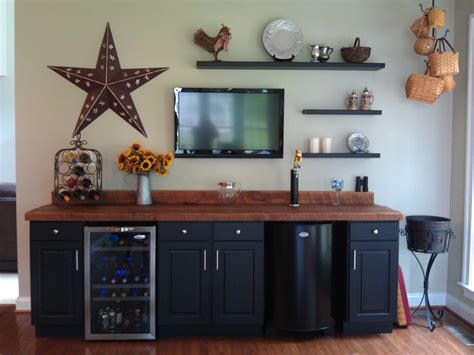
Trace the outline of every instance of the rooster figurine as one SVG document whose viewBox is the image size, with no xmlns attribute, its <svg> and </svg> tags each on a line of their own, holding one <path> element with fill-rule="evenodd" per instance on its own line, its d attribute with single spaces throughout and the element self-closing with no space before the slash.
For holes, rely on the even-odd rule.
<svg viewBox="0 0 474 355">
<path fill-rule="evenodd" d="M 214 54 L 214 60 L 219 61 L 218 57 L 218 53 L 223 50 L 228 52 L 228 47 L 231 37 L 230 29 L 222 23 L 222 27 L 216 37 L 211 37 L 205 33 L 202 29 L 197 30 L 194 35 L 194 43 L 203 48 L 209 52 Z"/>
</svg>

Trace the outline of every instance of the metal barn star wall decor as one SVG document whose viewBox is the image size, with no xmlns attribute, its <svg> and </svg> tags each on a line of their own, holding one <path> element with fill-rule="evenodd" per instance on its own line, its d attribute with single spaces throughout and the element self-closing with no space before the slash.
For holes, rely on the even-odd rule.
<svg viewBox="0 0 474 355">
<path fill-rule="evenodd" d="M 147 135 L 131 96 L 131 92 L 150 81 L 160 74 L 169 69 L 168 67 L 131 69 L 121 69 L 116 48 L 109 23 L 107 23 L 96 66 L 95 68 L 84 68 L 53 66 L 47 67 L 88 93 L 73 133 L 73 138 L 108 109 L 112 110 L 133 127 L 146 137 Z"/>
</svg>

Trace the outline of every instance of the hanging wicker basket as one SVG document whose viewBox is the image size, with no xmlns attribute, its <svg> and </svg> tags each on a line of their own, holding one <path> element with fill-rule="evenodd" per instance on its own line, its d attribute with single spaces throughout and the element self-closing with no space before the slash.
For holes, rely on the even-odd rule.
<svg viewBox="0 0 474 355">
<path fill-rule="evenodd" d="M 410 28 L 412 32 L 417 38 L 422 37 L 427 37 L 429 36 L 430 26 L 429 28 L 427 17 L 424 15 L 414 21 Z"/>
<path fill-rule="evenodd" d="M 428 63 L 429 75 L 439 77 L 451 76 L 459 74 L 459 55 L 445 38 L 441 38 L 437 40 L 438 51 L 433 53 L 429 55 L 428 59 Z M 451 50 L 451 52 L 446 51 L 446 44 Z"/>
<path fill-rule="evenodd" d="M 459 53 L 441 52 L 436 52 L 429 55 L 429 60 L 428 64 L 429 70 L 429 75 L 438 77 L 451 76 L 459 74 Z"/>
<path fill-rule="evenodd" d="M 426 10 L 426 15 L 428 22 L 429 26 L 438 29 L 445 27 L 446 15 L 446 11 L 442 9 L 435 7 L 433 7 Z"/>
<path fill-rule="evenodd" d="M 414 46 L 414 50 L 417 54 L 426 56 L 434 52 L 435 50 L 436 43 L 436 39 L 435 39 L 431 37 L 419 37 L 416 41 Z"/>
<path fill-rule="evenodd" d="M 428 76 L 430 75 L 412 74 L 408 79 L 406 83 L 406 97 L 409 99 L 426 103 L 433 104 L 439 97 L 443 91 L 444 87 L 444 80 L 439 78 Z"/>
<path fill-rule="evenodd" d="M 456 82 L 453 76 L 447 76 L 440 78 L 443 79 L 444 83 L 443 93 L 447 93 L 453 91 L 456 87 Z"/>
<path fill-rule="evenodd" d="M 341 48 L 341 53 L 344 60 L 351 63 L 362 63 L 366 61 L 370 56 L 371 52 L 371 48 L 369 47 L 361 47 L 360 44 L 360 39 L 358 36 L 355 40 L 354 45 L 353 47 L 345 47 Z"/>
</svg>

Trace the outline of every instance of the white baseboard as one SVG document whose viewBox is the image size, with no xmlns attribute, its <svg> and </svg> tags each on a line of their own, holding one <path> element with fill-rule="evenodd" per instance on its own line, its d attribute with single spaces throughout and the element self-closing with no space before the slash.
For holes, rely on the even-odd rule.
<svg viewBox="0 0 474 355">
<path fill-rule="evenodd" d="M 31 311 L 31 298 L 29 297 L 18 297 L 16 301 L 16 310 L 19 311 Z"/>
<path fill-rule="evenodd" d="M 461 300 L 448 294 L 446 299 L 447 301 L 446 306 L 457 315 L 472 325 L 474 325 L 474 308 L 470 306 Z"/>
<path fill-rule="evenodd" d="M 430 292 L 429 295 L 429 299 L 431 307 L 432 306 L 446 306 L 446 293 L 434 293 Z M 423 293 L 409 293 L 407 294 L 409 306 L 412 307 L 417 307 L 419 304 L 423 296 Z M 422 307 L 424 307 L 424 303 L 423 301 Z"/>
</svg>

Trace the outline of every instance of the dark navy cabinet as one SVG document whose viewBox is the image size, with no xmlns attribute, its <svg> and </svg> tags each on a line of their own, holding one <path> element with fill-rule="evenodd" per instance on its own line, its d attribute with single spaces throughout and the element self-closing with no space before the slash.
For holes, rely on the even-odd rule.
<svg viewBox="0 0 474 355">
<path fill-rule="evenodd" d="M 84 319 L 84 291 L 83 238 L 83 223 L 61 223 L 31 222 L 31 242 L 30 246 L 31 264 L 31 276 L 32 322 L 36 327 L 37 336 L 46 336 L 83 335 Z"/>
<path fill-rule="evenodd" d="M 209 258 L 211 251 L 210 242 L 200 241 L 168 242 L 159 242 L 158 265 L 159 274 L 158 281 L 158 317 L 160 325 L 197 325 L 210 324 L 210 272 Z"/>
<path fill-rule="evenodd" d="M 265 284 L 276 271 L 265 263 L 264 240 L 275 236 L 270 222 L 266 225 L 262 222 L 158 222 L 158 258 L 156 264 L 158 337 L 172 335 L 229 335 L 262 334 L 265 323 Z M 332 260 L 333 313 L 337 328 L 341 327 L 344 334 L 369 334 L 391 332 L 396 315 L 399 222 L 341 222 L 333 223 Z M 35 222 L 30 223 L 32 321 L 38 336 L 84 336 L 84 222 Z M 299 272 L 300 277 L 305 277 L 305 273 Z"/>
<path fill-rule="evenodd" d="M 263 324 L 264 313 L 263 300 L 263 282 L 264 278 L 263 271 L 263 243 L 249 242 L 215 242 L 214 247 L 215 263 L 213 293 L 214 297 L 213 308 L 213 320 L 215 324 Z"/>
<path fill-rule="evenodd" d="M 396 312 L 398 276 L 397 270 L 398 264 L 398 222 L 353 222 L 348 225 L 348 234 L 347 293 L 346 303 L 347 311 L 343 330 L 347 333 L 374 333 L 391 332 L 396 316 Z"/>
<path fill-rule="evenodd" d="M 226 334 L 231 334 L 261 331 L 264 323 L 264 252 L 263 246 L 264 232 L 263 223 L 199 223 L 167 222 L 158 224 L 159 248 L 158 276 L 159 332 L 161 336 L 173 335 Z"/>
</svg>

